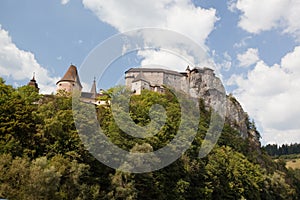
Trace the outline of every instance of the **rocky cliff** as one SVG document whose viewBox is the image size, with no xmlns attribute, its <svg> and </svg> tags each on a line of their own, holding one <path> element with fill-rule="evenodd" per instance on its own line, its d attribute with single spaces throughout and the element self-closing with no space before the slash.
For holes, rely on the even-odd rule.
<svg viewBox="0 0 300 200">
<path fill-rule="evenodd" d="M 224 112 L 225 116 L 225 121 L 230 124 L 230 126 L 237 130 L 244 139 L 248 138 L 255 146 L 260 146 L 259 138 L 257 135 L 258 133 L 254 131 L 249 128 L 249 118 L 247 113 L 243 109 L 239 102 L 231 95 L 227 95 L 223 85 L 220 79 L 216 77 L 212 69 L 206 68 L 196 68 L 188 72 L 189 74 L 188 79 L 189 83 L 189 92 L 192 97 L 198 98 L 202 98 L 208 107 L 216 108 L 220 109 L 220 107 L 225 108 Z"/>
</svg>

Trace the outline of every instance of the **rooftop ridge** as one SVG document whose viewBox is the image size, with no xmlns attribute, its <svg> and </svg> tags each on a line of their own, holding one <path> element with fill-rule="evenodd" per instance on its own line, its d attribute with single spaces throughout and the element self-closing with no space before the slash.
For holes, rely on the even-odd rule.
<svg viewBox="0 0 300 200">
<path fill-rule="evenodd" d="M 136 82 L 141 80 L 146 82 L 150 83 L 145 77 L 142 70 L 141 72 L 140 70 L 140 72 L 132 82 Z"/>
<path fill-rule="evenodd" d="M 78 72 L 76 66 L 75 66 L 71 64 L 64 76 L 55 84 L 59 84 L 58 83 L 63 81 L 70 82 L 74 82 L 78 83 L 78 84 L 82 89 L 82 87 L 79 77 Z"/>
</svg>

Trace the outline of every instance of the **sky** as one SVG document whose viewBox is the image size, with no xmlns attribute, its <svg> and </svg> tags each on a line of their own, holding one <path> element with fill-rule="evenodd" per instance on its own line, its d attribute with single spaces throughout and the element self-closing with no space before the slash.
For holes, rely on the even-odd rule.
<svg viewBox="0 0 300 200">
<path fill-rule="evenodd" d="M 71 63 L 80 68 L 92 50 L 116 34 L 143 28 L 157 28 L 170 30 L 183 35 L 189 38 L 203 48 L 209 56 L 211 64 L 222 81 L 228 93 L 232 93 L 239 101 L 244 109 L 255 122 L 262 136 L 262 144 L 275 143 L 279 144 L 300 142 L 300 22 L 299 18 L 300 8 L 300 0 L 231 0 L 227 1 L 213 0 L 162 0 L 158 1 L 148 0 L 47 0 L 43 1 L 37 0 L 0 0 L 0 76 L 4 78 L 7 83 L 17 87 L 26 84 L 32 77 L 34 71 L 42 94 L 55 92 L 55 84 L 64 74 Z M 175 59 L 161 50 L 138 50 L 135 55 L 128 55 L 128 57 L 137 58 L 134 63 L 130 62 L 128 67 L 157 63 L 161 63 L 174 70 L 185 70 L 186 64 Z M 114 63 L 124 67 L 118 70 L 119 74 L 113 78 L 109 77 L 98 83 L 98 88 L 106 89 L 114 85 L 116 80 L 121 78 L 126 62 L 121 59 Z M 171 49 L 187 56 L 188 52 L 181 49 L 180 41 L 176 42 L 172 41 L 172 44 L 166 44 Z M 93 79 L 91 76 L 91 81 L 83 83 L 84 89 L 88 90 Z M 150 35 L 144 34 L 143 38 L 146 42 Z M 202 65 L 194 60 L 196 66 Z"/>
</svg>

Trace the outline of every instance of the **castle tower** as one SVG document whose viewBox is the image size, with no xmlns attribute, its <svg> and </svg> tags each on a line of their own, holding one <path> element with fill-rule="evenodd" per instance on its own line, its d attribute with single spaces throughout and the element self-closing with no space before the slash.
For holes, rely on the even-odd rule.
<svg viewBox="0 0 300 200">
<path fill-rule="evenodd" d="M 188 65 L 185 71 L 188 73 L 191 71 L 189 65 Z"/>
<path fill-rule="evenodd" d="M 97 93 L 96 86 L 96 81 L 94 76 L 94 79 L 92 87 L 90 93 L 92 93 L 93 94 L 91 98 L 96 98 Z"/>
<path fill-rule="evenodd" d="M 35 73 L 33 73 L 33 78 L 29 81 L 27 85 L 33 87 L 37 90 L 38 93 L 39 91 L 38 85 L 35 79 Z"/>
<path fill-rule="evenodd" d="M 67 92 L 73 92 L 71 91 L 76 90 L 80 91 L 82 90 L 82 86 L 79 77 L 78 72 L 76 66 L 72 65 L 71 64 L 69 68 L 67 71 L 61 80 L 60 80 L 56 83 L 57 87 L 57 91 L 61 90 L 65 90 Z"/>
<path fill-rule="evenodd" d="M 150 83 L 145 77 L 142 71 L 140 71 L 140 72 L 137 76 L 132 82 L 132 91 L 136 94 L 141 94 L 141 91 L 145 89 L 149 90 L 150 88 Z"/>
</svg>

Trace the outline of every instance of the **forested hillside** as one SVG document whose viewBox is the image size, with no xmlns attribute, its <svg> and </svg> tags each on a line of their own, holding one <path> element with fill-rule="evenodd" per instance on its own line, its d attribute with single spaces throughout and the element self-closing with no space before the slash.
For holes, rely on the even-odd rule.
<svg viewBox="0 0 300 200">
<path fill-rule="evenodd" d="M 300 144 L 296 143 L 294 144 L 289 144 L 291 145 L 285 144 L 279 146 L 276 144 L 269 144 L 264 147 L 263 147 L 269 155 L 274 156 L 288 155 L 295 154 L 300 154 Z"/>
<path fill-rule="evenodd" d="M 177 161 L 162 169 L 147 173 L 135 174 L 118 171 L 108 167 L 95 159 L 85 148 L 76 130 L 72 112 L 72 98 L 61 95 L 39 95 L 33 87 L 25 86 L 16 89 L 8 85 L 0 77 L 0 198 L 12 199 L 71 199 L 195 199 L 298 199 L 300 192 L 300 170 L 285 169 L 285 163 L 279 162 L 273 162 L 263 149 L 255 150 L 247 139 L 242 139 L 237 131 L 226 123 L 217 144 L 206 158 L 198 159 L 198 152 L 209 126 L 210 118 L 210 111 L 206 110 L 203 102 L 199 102 L 201 112 L 198 132 L 191 146 Z M 149 123 L 148 111 L 151 105 L 158 103 L 167 107 L 167 123 L 159 133 L 150 138 L 140 139 L 130 137 L 117 126 L 113 118 L 110 106 L 100 106 L 96 107 L 97 114 L 101 127 L 113 143 L 129 151 L 152 151 L 160 148 L 170 141 L 175 135 L 177 129 L 176 124 L 180 110 L 173 96 L 169 93 L 161 94 L 148 91 L 143 91 L 142 95 L 132 97 L 130 104 L 130 114 L 135 123 L 142 125 Z M 114 89 L 108 90 L 108 97 Z M 249 128 L 256 128 L 251 126 L 249 121 Z"/>
</svg>

